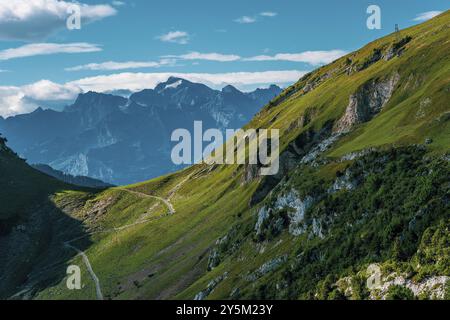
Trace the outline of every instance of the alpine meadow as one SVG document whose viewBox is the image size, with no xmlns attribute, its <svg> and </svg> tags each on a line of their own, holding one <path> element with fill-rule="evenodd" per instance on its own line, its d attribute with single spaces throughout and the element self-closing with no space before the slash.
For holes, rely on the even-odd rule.
<svg viewBox="0 0 450 320">
<path fill-rule="evenodd" d="M 422 23 L 395 31 L 333 61 L 319 65 L 282 90 L 277 87 L 244 94 L 231 86 L 221 91 L 200 86 L 191 78 L 173 77 L 158 88 L 126 96 L 111 92 L 89 104 L 89 108 L 106 111 L 111 103 L 116 111 L 104 114 L 104 133 L 116 142 L 124 136 L 109 128 L 133 118 L 126 130 L 138 134 L 137 124 L 151 118 L 152 129 L 170 142 L 170 131 L 185 121 L 211 119 L 205 129 L 218 127 L 217 134 L 224 132 L 228 123 L 244 130 L 279 130 L 278 156 L 273 146 L 265 152 L 278 161 L 278 171 L 271 175 L 263 174 L 267 164 L 256 161 L 225 163 L 198 162 L 175 171 L 171 164 L 162 176 L 130 185 L 92 180 L 79 185 L 76 178 L 40 170 L 23 156 L 30 151 L 27 143 L 41 138 L 35 132 L 26 139 L 19 138 L 33 117 L 47 119 L 75 116 L 77 103 L 61 111 L 38 111 L 32 116 L 0 119 L 0 299 L 73 300 L 329 300 L 450 299 L 450 11 L 445 11 Z M 85 131 L 67 137 L 32 145 L 37 158 L 42 151 L 58 160 L 82 152 L 81 143 L 93 132 L 90 124 Z M 161 152 L 169 162 L 167 145 L 144 150 L 144 140 L 139 140 L 143 162 L 137 162 L 131 180 L 136 181 L 139 172 L 151 172 L 143 165 Z M 106 164 L 114 157 L 135 157 L 129 149 L 112 149 L 105 139 L 93 139 L 106 148 L 99 158 Z M 211 107 L 217 100 L 232 115 L 243 105 L 252 106 L 241 113 L 246 117 L 232 116 L 227 123 L 220 120 L 224 114 Z M 258 16 L 253 24 L 247 20 L 233 22 L 237 26 L 258 24 L 273 18 L 267 13 Z M 182 34 L 153 40 L 183 46 Z M 82 284 L 71 283 L 70 266 L 79 266 Z M 237 157 L 237 147 L 225 149 L 229 141 L 215 148 Z M 168 126 L 164 117 L 171 112 L 180 115 L 175 124 Z M 61 145 L 73 147 L 76 151 L 55 152 Z M 98 161 L 97 172 L 110 172 Z M 86 92 L 78 101 L 96 95 Z M 235 100 L 226 100 L 231 91 Z M 184 40 L 193 42 L 198 35 Z M 243 152 L 248 161 L 252 154 Z M 117 177 L 121 182 L 126 172 Z"/>
</svg>

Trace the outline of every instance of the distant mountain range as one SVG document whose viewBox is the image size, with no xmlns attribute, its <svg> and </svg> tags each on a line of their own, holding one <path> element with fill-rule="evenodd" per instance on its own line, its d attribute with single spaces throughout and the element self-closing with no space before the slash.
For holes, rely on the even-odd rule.
<svg viewBox="0 0 450 320">
<path fill-rule="evenodd" d="M 236 129 L 240 128 L 246 123 L 267 103 L 281 92 L 281 88 L 273 85 L 266 89 L 260 89 L 247 93 L 242 92 L 232 86 L 226 86 L 221 91 L 212 89 L 205 85 L 178 78 L 171 77 L 166 82 L 158 84 L 155 89 L 148 89 L 132 94 L 127 98 L 122 96 L 92 92 L 80 94 L 75 102 L 60 111 L 37 109 L 33 112 L 4 119 L 0 117 L 0 132 L 9 139 L 10 146 L 30 163 L 47 164 L 53 168 L 74 176 L 87 176 L 114 184 L 127 184 L 162 175 L 181 168 L 174 165 L 170 159 L 171 143 L 170 138 L 172 131 L 178 128 L 192 129 L 194 120 L 203 120 L 203 128 Z"/>
<path fill-rule="evenodd" d="M 44 164 L 36 164 L 31 167 L 47 175 L 55 178 L 63 182 L 74 185 L 84 187 L 100 189 L 104 188 L 113 187 L 114 185 L 106 183 L 100 180 L 84 176 L 75 176 L 56 170 L 49 166 Z"/>
</svg>

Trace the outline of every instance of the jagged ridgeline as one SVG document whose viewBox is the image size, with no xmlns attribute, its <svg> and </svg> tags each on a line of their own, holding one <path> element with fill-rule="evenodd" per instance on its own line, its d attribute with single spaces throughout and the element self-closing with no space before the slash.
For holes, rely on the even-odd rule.
<svg viewBox="0 0 450 320">
<path fill-rule="evenodd" d="M 280 172 L 274 176 L 261 177 L 258 165 L 196 165 L 179 172 L 135 185 L 98 191 L 81 190 L 52 193 L 52 203 L 63 215 L 82 223 L 84 234 L 58 232 L 58 243 L 68 243 L 82 251 L 89 260 L 99 282 L 93 281 L 81 257 L 61 248 L 57 260 L 52 250 L 43 250 L 27 276 L 1 292 L 3 296 L 42 299 L 54 298 L 167 299 L 173 298 L 200 299 L 256 298 L 265 299 L 358 299 L 449 298 L 450 250 L 449 220 L 450 204 L 449 177 L 450 123 L 450 12 L 445 12 L 434 19 L 375 41 L 359 50 L 308 74 L 269 103 L 245 128 L 280 129 Z M 81 266 L 83 277 L 82 290 L 67 290 L 65 267 L 73 264 Z M 378 285 L 369 287 L 365 284 L 377 269 Z M 15 271 L 2 266 L 6 275 Z"/>
</svg>

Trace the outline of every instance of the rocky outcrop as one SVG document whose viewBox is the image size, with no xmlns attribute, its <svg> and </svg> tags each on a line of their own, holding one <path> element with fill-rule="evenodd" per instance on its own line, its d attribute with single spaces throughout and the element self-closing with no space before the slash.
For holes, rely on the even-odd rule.
<svg viewBox="0 0 450 320">
<path fill-rule="evenodd" d="M 450 277 L 446 276 L 435 276 L 426 278 L 419 282 L 416 282 L 410 279 L 406 279 L 406 277 L 402 275 L 390 275 L 386 278 L 392 278 L 391 280 L 383 282 L 380 288 L 371 292 L 370 299 L 380 299 L 385 300 L 387 297 L 388 291 L 390 287 L 396 285 L 405 287 L 412 291 L 415 297 L 425 296 L 429 299 L 444 299 L 445 295 L 445 288 L 450 278 Z"/>
<path fill-rule="evenodd" d="M 268 208 L 265 206 L 258 211 L 257 217 L 257 221 L 254 229 L 257 235 L 261 234 L 263 230 L 263 226 L 264 222 L 268 219 L 272 209 Z"/>
<path fill-rule="evenodd" d="M 292 149 L 291 151 L 290 149 L 285 151 L 280 155 L 279 160 L 279 172 L 275 175 L 269 176 L 265 176 L 262 178 L 260 183 L 250 199 L 249 205 L 252 206 L 257 204 L 265 198 L 276 185 L 292 170 L 298 165 L 299 155 Z M 253 180 L 260 177 L 260 173 L 258 168 L 257 174 L 253 176 Z M 247 168 L 245 175 L 246 176 L 250 175 Z M 258 166 L 256 165 L 250 165 L 247 167 L 254 166 Z M 251 180 L 247 180 L 248 183 Z"/>
<path fill-rule="evenodd" d="M 446 287 L 450 281 L 450 277 L 443 275 L 426 277 L 420 280 L 414 280 L 408 277 L 407 273 L 394 272 L 386 275 L 380 274 L 379 282 L 380 281 L 379 285 L 369 289 L 368 287 L 368 298 L 371 300 L 384 300 L 388 299 L 389 291 L 392 286 L 396 286 L 409 289 L 415 298 L 439 300 L 445 299 Z M 352 299 L 354 288 L 353 286 L 356 281 L 354 276 L 348 276 L 338 280 L 335 284 L 336 288 L 349 299 Z"/>
<path fill-rule="evenodd" d="M 339 159 L 338 162 L 348 161 L 352 161 L 358 158 L 360 158 L 376 150 L 375 148 L 368 148 L 360 151 L 357 151 L 346 154 Z"/>
<path fill-rule="evenodd" d="M 318 157 L 332 146 L 334 142 L 336 142 L 339 138 L 341 134 L 339 132 L 338 134 L 334 134 L 328 138 L 325 139 L 318 144 L 314 147 L 313 147 L 311 151 L 301 159 L 300 163 L 304 164 L 313 163 Z"/>
<path fill-rule="evenodd" d="M 325 81 L 333 76 L 333 74 L 338 70 L 333 70 L 331 71 L 319 76 L 312 79 L 306 83 L 302 90 L 305 93 L 307 93 L 313 90 L 323 83 Z"/>
<path fill-rule="evenodd" d="M 219 284 L 228 277 L 228 272 L 225 272 L 224 274 L 210 281 L 205 289 L 205 290 L 200 291 L 199 293 L 195 295 L 194 300 L 203 300 L 209 296 L 217 286 Z"/>
<path fill-rule="evenodd" d="M 252 282 L 271 272 L 275 271 L 277 269 L 284 263 L 287 261 L 287 257 L 288 256 L 285 255 L 278 257 L 271 260 L 267 262 L 262 265 L 256 270 L 245 277 L 247 281 L 251 281 Z"/>
<path fill-rule="evenodd" d="M 243 183 L 243 184 L 247 184 L 251 182 L 259 177 L 260 169 L 260 168 L 258 165 L 254 164 L 247 164 L 244 166 Z"/>
<path fill-rule="evenodd" d="M 304 221 L 306 211 L 314 204 L 314 198 L 310 196 L 307 196 L 302 200 L 294 189 L 278 197 L 278 198 L 271 206 L 264 206 L 258 211 L 256 224 L 254 229 L 257 236 L 263 233 L 268 229 L 270 229 L 277 234 L 283 230 L 287 225 L 288 232 L 294 236 L 302 235 L 306 228 L 303 223 Z M 287 218 L 278 213 L 287 210 Z"/>
<path fill-rule="evenodd" d="M 305 164 L 316 159 L 322 152 L 326 150 L 339 138 L 339 134 L 332 135 L 333 122 L 327 121 L 320 130 L 316 131 L 312 129 L 303 132 L 294 140 L 290 144 L 281 154 L 279 158 L 279 169 L 278 174 L 264 177 L 256 190 L 252 196 L 249 203 L 250 206 L 256 205 L 266 197 L 275 186 L 279 184 L 284 177 L 288 176 L 291 171 L 298 166 L 303 158 Z"/>
<path fill-rule="evenodd" d="M 373 64 L 377 62 L 382 59 L 383 54 L 381 49 L 379 48 L 375 48 L 372 53 L 372 55 L 367 58 L 362 64 L 357 66 L 357 71 L 361 71 L 368 68 L 369 67 Z"/>
<path fill-rule="evenodd" d="M 425 117 L 427 115 L 429 107 L 432 105 L 432 99 L 428 97 L 424 98 L 423 98 L 420 100 L 419 107 L 416 113 L 416 119 L 420 119 Z"/>
<path fill-rule="evenodd" d="M 370 80 L 361 86 L 358 91 L 350 96 L 349 103 L 343 116 L 336 124 L 333 131 L 336 133 L 345 133 L 350 131 L 354 125 L 366 122 L 373 118 L 377 114 L 378 114 L 390 99 L 400 78 L 399 74 L 396 72 L 388 78 L 383 80 L 377 79 Z"/>
<path fill-rule="evenodd" d="M 213 269 L 220 264 L 220 256 L 219 247 L 224 244 L 228 241 L 228 234 L 223 237 L 218 239 L 215 244 L 215 247 L 212 249 L 208 258 L 207 266 L 207 270 L 209 271 Z"/>
<path fill-rule="evenodd" d="M 276 200 L 275 207 L 277 209 L 289 208 L 291 209 L 288 214 L 289 220 L 289 225 L 288 229 L 290 234 L 297 236 L 303 233 L 304 229 L 302 225 L 305 215 L 306 211 L 312 206 L 314 202 L 314 198 L 307 196 L 303 201 L 293 189 L 290 192 Z"/>
<path fill-rule="evenodd" d="M 406 49 L 406 45 L 413 39 L 409 36 L 407 36 L 394 42 L 390 45 L 385 45 L 373 49 L 372 54 L 365 59 L 359 63 L 353 63 L 352 59 L 347 58 L 345 71 L 347 75 L 362 71 L 370 67 L 374 64 L 382 60 L 389 61 L 395 57 L 399 57 L 403 54 Z"/>
<path fill-rule="evenodd" d="M 350 170 L 346 170 L 344 174 L 340 176 L 336 179 L 331 187 L 328 191 L 328 193 L 332 194 L 337 192 L 341 190 L 351 190 L 355 189 L 358 184 L 358 181 L 354 178 L 353 178 Z"/>
<path fill-rule="evenodd" d="M 386 51 L 383 55 L 383 59 L 387 61 L 388 61 L 395 57 L 400 57 L 403 53 L 405 49 L 405 45 L 411 41 L 413 39 L 409 36 L 407 36 L 393 43 Z"/>
</svg>

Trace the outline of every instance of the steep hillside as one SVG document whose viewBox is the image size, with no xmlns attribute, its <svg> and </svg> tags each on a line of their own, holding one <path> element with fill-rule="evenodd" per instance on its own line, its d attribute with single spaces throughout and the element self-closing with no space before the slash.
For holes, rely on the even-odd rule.
<svg viewBox="0 0 450 320">
<path fill-rule="evenodd" d="M 83 197 L 73 192 L 57 193 L 53 202 L 66 213 L 82 220 L 87 231 L 68 242 L 88 257 L 99 283 L 93 280 L 79 256 L 66 259 L 65 264 L 79 264 L 83 269 L 83 289 L 67 290 L 64 279 L 47 284 L 44 265 L 42 280 L 34 283 L 25 281 L 16 291 L 27 290 L 28 297 L 39 299 L 57 298 L 156 299 L 211 299 L 280 298 L 284 299 L 449 298 L 450 252 L 450 140 L 450 54 L 450 11 L 429 21 L 378 40 L 351 54 L 308 74 L 269 103 L 245 128 L 280 128 L 281 169 L 278 175 L 266 177 L 259 176 L 259 165 L 198 165 L 149 181 L 121 188 L 113 188 L 89 196 L 89 200 L 76 206 L 66 205 Z M 371 264 L 378 264 L 382 286 L 370 289 L 365 286 Z"/>
<path fill-rule="evenodd" d="M 66 184 L 48 176 L 30 167 L 11 150 L 6 145 L 6 138 L 0 138 L 0 253 L 0 298 L 6 298 L 11 296 L 19 286 L 25 282 L 33 284 L 36 289 L 42 286 L 46 287 L 52 281 L 59 282 L 65 276 L 64 261 L 77 254 L 63 248 L 61 240 L 74 233 L 78 235 L 84 233 L 82 222 L 65 214 L 54 204 L 53 197 L 60 192 L 67 190 L 83 196 L 80 201 L 84 203 L 89 191 Z M 52 265 L 57 263 L 61 264 L 61 271 L 46 275 L 45 279 L 50 282 L 35 282 L 33 274 L 42 272 L 42 265 Z M 77 201 L 70 201 L 71 205 L 75 205 Z"/>
</svg>

